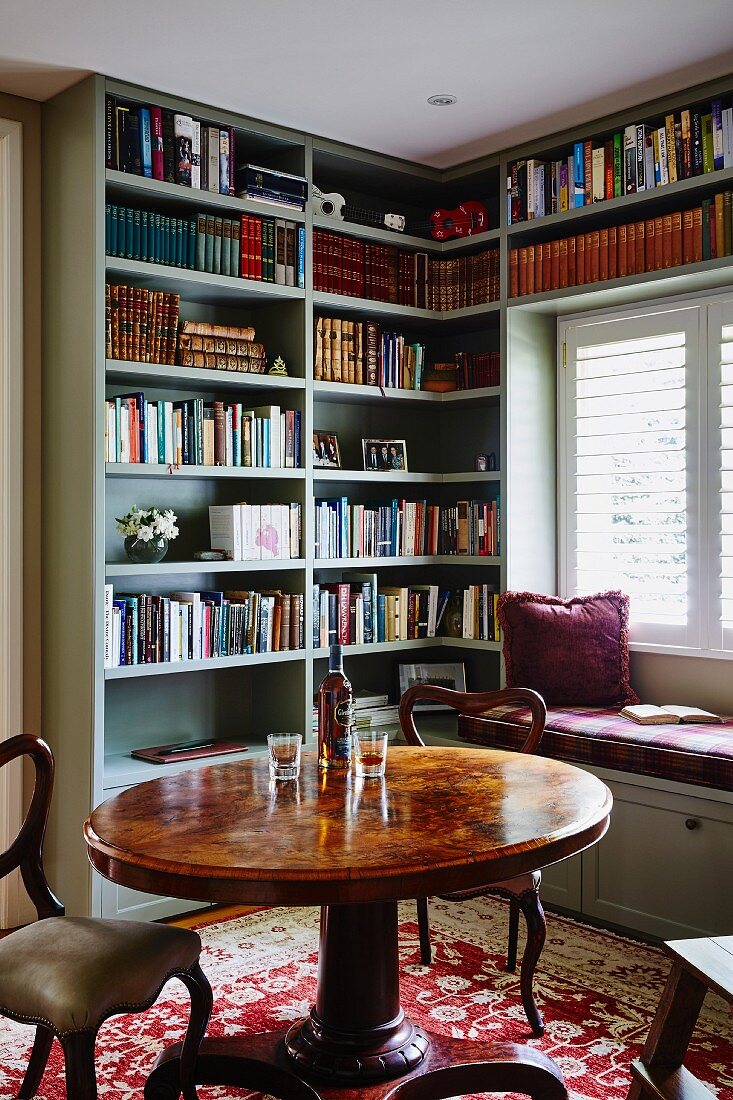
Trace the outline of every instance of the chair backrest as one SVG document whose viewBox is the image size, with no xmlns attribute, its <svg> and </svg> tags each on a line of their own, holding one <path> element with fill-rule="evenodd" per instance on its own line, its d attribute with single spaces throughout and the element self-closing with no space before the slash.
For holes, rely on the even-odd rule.
<svg viewBox="0 0 733 1100">
<path fill-rule="evenodd" d="M 6 851 L 0 854 L 0 879 L 19 867 L 27 891 L 37 911 L 39 918 L 64 915 L 64 907 L 54 895 L 46 879 L 42 864 L 42 850 L 53 790 L 54 772 L 54 760 L 49 746 L 41 739 L 29 734 L 20 734 L 0 743 L 0 768 L 21 756 L 30 756 L 35 766 L 35 784 L 30 806 L 17 837 Z"/>
<path fill-rule="evenodd" d="M 460 692 L 440 686 L 425 684 L 416 684 L 405 691 L 400 700 L 399 715 L 402 730 L 408 744 L 418 746 L 424 745 L 415 725 L 413 713 L 415 705 L 422 701 L 447 705 L 459 713 L 474 716 L 484 716 L 490 709 L 507 704 L 524 704 L 530 711 L 532 719 L 527 737 L 519 752 L 532 754 L 538 747 L 544 732 L 546 717 L 546 706 L 541 696 L 531 689 L 516 688 L 476 693 Z"/>
</svg>

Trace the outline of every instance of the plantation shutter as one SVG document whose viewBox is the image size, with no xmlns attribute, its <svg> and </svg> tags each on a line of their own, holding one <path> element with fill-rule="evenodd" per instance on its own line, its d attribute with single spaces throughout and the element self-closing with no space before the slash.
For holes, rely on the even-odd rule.
<svg viewBox="0 0 733 1100">
<path fill-rule="evenodd" d="M 733 302 L 723 301 L 710 306 L 708 313 L 708 353 L 710 380 L 709 426 L 709 482 L 710 548 L 709 571 L 711 582 L 710 615 L 711 625 L 710 648 L 733 651 Z"/>
<path fill-rule="evenodd" d="M 631 600 L 631 640 L 660 645 L 696 646 L 700 640 L 699 555 L 700 499 L 698 446 L 699 370 L 699 310 L 679 308 L 640 316 L 621 315 L 613 319 L 560 323 L 560 338 L 565 346 L 560 390 L 563 403 L 565 440 L 561 442 L 561 582 L 565 595 L 581 595 L 612 588 L 629 593 Z"/>
</svg>

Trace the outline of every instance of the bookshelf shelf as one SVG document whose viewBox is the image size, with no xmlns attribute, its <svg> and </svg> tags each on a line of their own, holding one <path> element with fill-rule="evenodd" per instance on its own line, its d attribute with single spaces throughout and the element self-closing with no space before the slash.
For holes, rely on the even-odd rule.
<svg viewBox="0 0 733 1100">
<path fill-rule="evenodd" d="M 314 401 L 326 403 L 349 404 L 371 404 L 378 405 L 391 402 L 403 404 L 416 404 L 425 407 L 435 407 L 447 404 L 465 407 L 500 401 L 500 387 L 482 387 L 474 389 L 460 390 L 444 393 L 393 388 L 381 388 L 377 386 L 348 384 L 339 382 L 315 381 L 313 385 Z"/>
<path fill-rule="evenodd" d="M 43 733 L 56 752 L 59 785 L 81 813 L 101 801 L 104 791 L 168 772 L 209 766 L 211 760 L 154 768 L 127 755 L 145 731 L 132 729 L 130 713 L 156 715 L 159 727 L 147 742 L 244 734 L 251 753 L 262 751 L 268 729 L 301 729 L 312 744 L 312 698 L 327 652 L 312 647 L 312 581 L 338 581 L 344 572 L 376 571 L 381 584 L 430 583 L 454 590 L 489 582 L 502 589 L 556 592 L 556 316 L 733 286 L 733 257 L 520 298 L 507 298 L 510 248 L 684 208 L 733 185 L 733 168 L 530 222 L 507 226 L 505 185 L 510 164 L 519 157 L 558 156 L 576 141 L 602 138 L 644 118 L 653 119 L 692 103 L 731 95 L 731 77 L 448 170 L 416 165 L 93 75 L 43 103 L 44 235 L 43 387 L 44 451 L 53 475 L 43 506 L 45 588 Z M 404 211 L 409 227 L 424 223 L 427 211 L 477 197 L 486 204 L 493 229 L 479 236 L 445 242 L 322 218 L 313 214 L 105 170 L 106 95 L 174 110 L 236 131 L 237 164 L 245 160 L 306 176 L 324 189 L 342 192 L 368 208 Z M 306 649 L 181 663 L 104 669 L 105 581 L 118 590 L 279 586 L 303 593 Z M 300 410 L 304 469 L 105 464 L 104 418 L 99 414 L 106 390 L 109 394 L 144 391 L 148 397 L 230 396 L 254 406 L 269 402 Z M 194 217 L 198 209 L 284 218 L 305 228 L 305 289 L 105 256 L 105 201 Z M 501 497 L 502 556 L 452 555 L 314 559 L 314 498 L 334 496 L 425 498 L 452 506 L 458 498 Z M 500 301 L 453 311 L 427 310 L 312 290 L 313 228 L 358 237 L 446 259 L 491 247 L 497 252 L 502 280 Z M 184 319 L 254 327 L 271 360 L 281 354 L 295 376 L 267 376 L 105 360 L 105 280 L 178 293 Z M 112 519 L 133 501 L 164 489 L 183 526 L 182 556 L 205 544 L 209 507 L 248 498 L 253 504 L 298 501 L 302 509 L 302 559 L 250 562 L 167 561 L 147 568 L 120 560 L 121 542 L 112 540 Z M 501 386 L 444 393 L 389 390 L 313 380 L 314 319 L 319 315 L 376 323 L 426 345 L 426 364 L 453 361 L 455 353 L 499 355 Z M 501 685 L 500 643 L 445 637 L 347 647 L 356 688 L 392 687 L 399 656 L 425 649 L 446 660 L 465 660 L 471 690 Z M 92 877 L 78 844 L 78 826 L 54 803 L 45 857 L 55 880 L 62 881 L 69 912 L 116 916 L 134 910 Z M 381 474 L 357 469 L 333 470 L 310 465 L 312 431 L 322 427 L 338 433 L 345 463 L 359 466 L 361 438 L 406 438 L 413 472 Z M 151 919 L 176 912 L 176 902 L 153 899 L 134 908 L 136 917 Z M 475 454 L 496 453 L 498 471 L 473 471 Z"/>
<path fill-rule="evenodd" d="M 106 476 L 113 478 L 165 478 L 172 477 L 180 479 L 237 479 L 241 480 L 260 479 L 270 480 L 274 479 L 301 480 L 305 478 L 305 469 L 245 467 L 215 467 L 190 465 L 174 466 L 161 464 L 125 463 L 107 463 L 106 468 Z"/>
<path fill-rule="evenodd" d="M 436 636 L 431 638 L 423 638 L 344 646 L 344 654 L 345 660 L 353 656 L 361 656 L 379 653 L 398 653 L 410 650 L 430 648 L 458 648 L 496 652 L 501 652 L 501 642 Z M 327 658 L 329 652 L 327 648 L 317 648 L 312 651 L 312 655 L 316 658 Z"/>
<path fill-rule="evenodd" d="M 405 249 L 412 249 L 418 251 L 441 252 L 442 244 L 429 237 L 421 237 L 376 226 L 368 226 L 355 222 L 328 217 L 313 213 L 313 227 L 318 230 L 327 231 L 361 239 L 369 240 L 392 245 Z"/>
<path fill-rule="evenodd" d="M 259 303 L 271 300 L 291 301 L 304 299 L 305 293 L 303 289 L 271 283 L 214 274 L 182 268 L 175 268 L 162 264 L 151 263 L 108 256 L 106 262 L 106 271 L 109 279 L 122 279 L 170 293 L 178 293 L 183 301 L 194 303 L 240 306 L 244 303 Z"/>
<path fill-rule="evenodd" d="M 313 306 L 319 310 L 332 310 L 344 312 L 358 312 L 364 316 L 378 319 L 388 316 L 413 320 L 438 323 L 442 317 L 441 311 L 424 309 L 385 302 L 318 291 L 313 291 Z"/>
<path fill-rule="evenodd" d="M 123 563 L 105 563 L 105 575 L 110 579 L 117 577 L 162 577 L 195 574 L 214 574 L 293 571 L 302 571 L 305 567 L 305 559 L 273 559 L 249 561 L 221 561 L 217 562 L 195 561 L 173 562 L 164 561 L 154 565 L 142 566 L 127 562 Z"/>
<path fill-rule="evenodd" d="M 105 176 L 108 197 L 124 202 L 130 200 L 132 195 L 141 202 L 147 199 L 155 202 L 157 207 L 185 205 L 189 207 L 217 208 L 228 213 L 243 213 L 282 218 L 302 224 L 305 220 L 305 212 L 274 204 L 241 198 L 182 186 L 118 171 L 107 169 Z"/>
<path fill-rule="evenodd" d="M 267 750 L 265 744 L 254 742 L 240 752 L 174 763 L 157 765 L 133 758 L 127 753 L 118 753 L 110 754 L 105 757 L 103 783 L 105 790 L 111 790 L 186 771 L 196 771 L 209 766 L 226 763 L 237 763 L 254 755 L 265 754 Z"/>
<path fill-rule="evenodd" d="M 478 555 L 446 555 L 424 556 L 406 556 L 327 558 L 313 558 L 313 566 L 315 570 L 373 569 L 406 566 L 430 565 L 434 567 L 440 565 L 464 565 L 497 566 L 501 565 L 501 558 L 496 556 Z"/>
<path fill-rule="evenodd" d="M 109 383 L 128 385 L 144 385 L 156 388 L 181 390 L 202 389 L 213 392 L 235 392 L 247 390 L 286 390 L 301 391 L 305 389 L 305 379 L 297 377 L 201 369 L 114 360 L 106 360 L 106 378 Z"/>
<path fill-rule="evenodd" d="M 573 226 L 580 228 L 587 221 L 603 224 L 605 216 L 610 215 L 608 224 L 615 224 L 619 219 L 614 216 L 623 213 L 631 221 L 646 217 L 646 207 L 661 203 L 669 209 L 688 200 L 692 202 L 707 192 L 729 189 L 733 183 L 733 167 L 703 174 L 662 186 L 549 215 L 539 218 L 515 223 L 507 227 L 507 234 L 513 246 L 516 238 L 545 238 L 567 226 L 569 235 L 573 235 Z"/>
<path fill-rule="evenodd" d="M 331 482 L 377 483 L 383 488 L 392 482 L 411 483 L 429 483 L 436 484 L 478 482 L 499 481 L 501 474 L 497 471 L 472 471 L 453 473 L 431 473 L 394 471 L 387 474 L 379 471 L 339 470 L 322 467 L 313 467 L 313 478 L 315 482 Z"/>
<path fill-rule="evenodd" d="M 152 664 L 131 665 L 104 669 L 104 680 L 136 679 L 163 676 L 189 672 L 215 671 L 221 669 L 261 666 L 300 661 L 305 660 L 307 651 L 303 649 L 241 655 L 237 656 Z"/>
</svg>

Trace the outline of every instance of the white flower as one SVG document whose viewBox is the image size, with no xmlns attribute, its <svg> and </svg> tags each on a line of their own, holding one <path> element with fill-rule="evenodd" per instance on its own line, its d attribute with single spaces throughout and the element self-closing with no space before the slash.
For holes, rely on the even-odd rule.
<svg viewBox="0 0 733 1100">
<path fill-rule="evenodd" d="M 154 531 L 152 525 L 141 525 L 137 533 L 137 536 L 140 541 L 146 542 L 151 540 L 154 536 Z"/>
</svg>

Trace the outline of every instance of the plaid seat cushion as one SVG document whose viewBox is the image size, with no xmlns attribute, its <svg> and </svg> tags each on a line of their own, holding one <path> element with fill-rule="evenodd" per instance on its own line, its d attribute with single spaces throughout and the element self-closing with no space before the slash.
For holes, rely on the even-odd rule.
<svg viewBox="0 0 733 1100">
<path fill-rule="evenodd" d="M 712 725 L 683 724 L 644 726 L 620 717 L 617 709 L 580 708 L 548 709 L 546 728 L 539 750 L 540 755 L 568 761 L 727 790 L 733 790 L 733 717 Z M 459 716 L 458 737 L 467 742 L 512 750 L 520 749 L 530 722 L 529 710 L 513 705 L 493 708 L 488 718 Z"/>
</svg>

